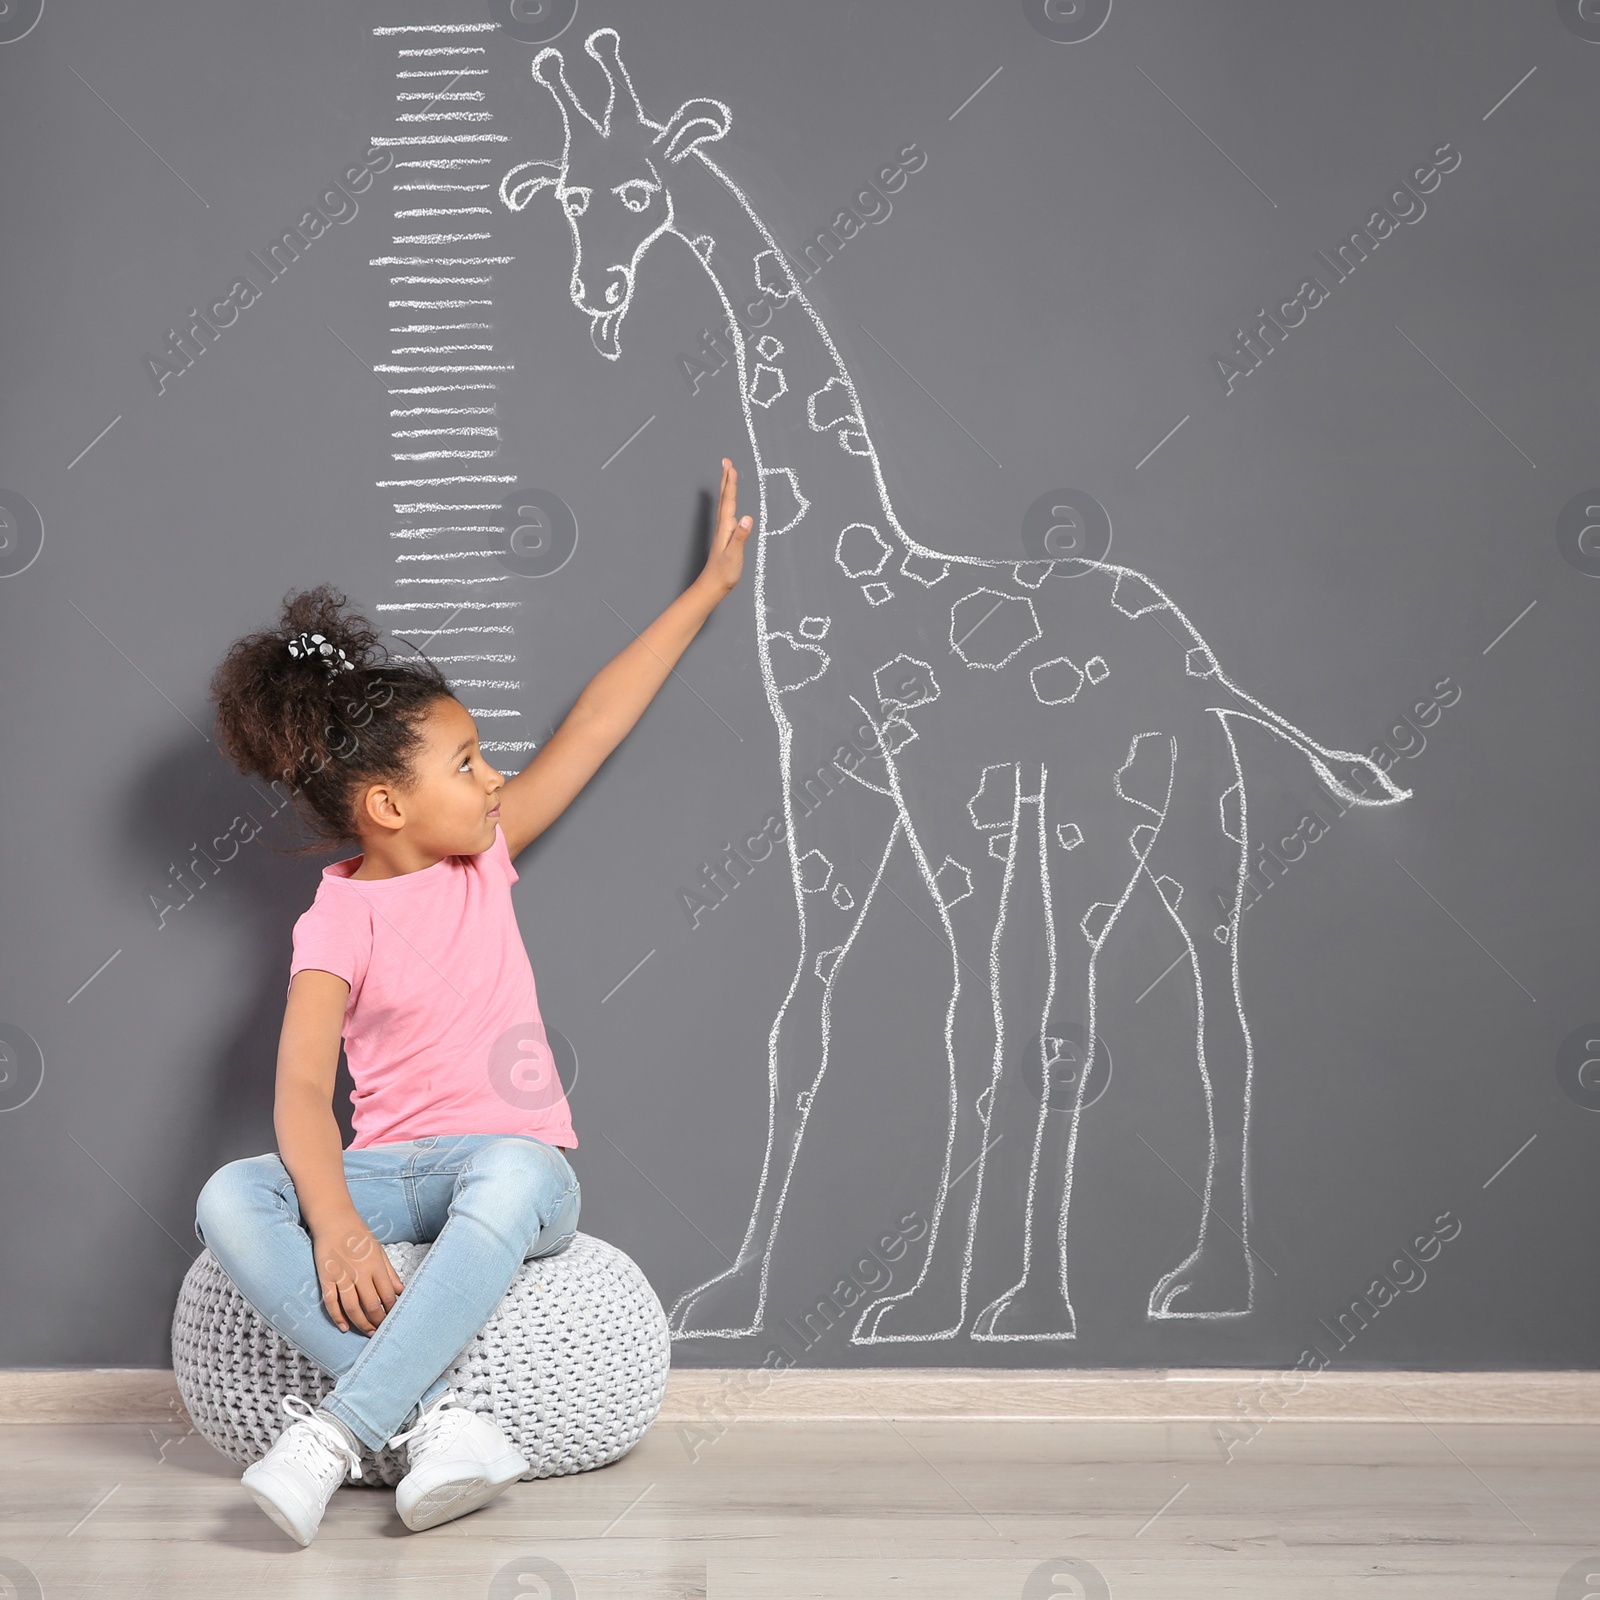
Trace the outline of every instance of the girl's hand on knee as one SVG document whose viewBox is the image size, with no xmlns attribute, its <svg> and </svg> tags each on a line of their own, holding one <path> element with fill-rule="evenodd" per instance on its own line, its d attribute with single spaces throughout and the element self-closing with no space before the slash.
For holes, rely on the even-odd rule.
<svg viewBox="0 0 1600 1600">
<path fill-rule="evenodd" d="M 358 1214 L 352 1211 L 348 1217 L 312 1229 L 313 1251 L 324 1307 L 341 1331 L 348 1331 L 352 1325 L 367 1336 L 375 1332 L 405 1286 L 373 1233 Z"/>
</svg>

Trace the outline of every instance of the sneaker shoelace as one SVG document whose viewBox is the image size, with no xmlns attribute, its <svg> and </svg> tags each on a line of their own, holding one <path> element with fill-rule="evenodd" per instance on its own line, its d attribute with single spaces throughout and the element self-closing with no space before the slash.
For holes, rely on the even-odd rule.
<svg viewBox="0 0 1600 1600">
<path fill-rule="evenodd" d="M 326 1479 L 330 1453 L 340 1468 L 338 1481 L 359 1480 L 362 1476 L 362 1458 L 331 1420 L 320 1414 L 300 1396 L 291 1394 L 283 1399 L 282 1408 L 294 1421 L 281 1439 L 284 1458 L 303 1467 L 319 1479 Z"/>
<path fill-rule="evenodd" d="M 408 1468 L 413 1468 L 423 1460 L 430 1450 L 448 1443 L 470 1420 L 474 1414 L 453 1391 L 447 1391 L 421 1414 L 413 1427 L 387 1440 L 390 1447 L 409 1445 Z"/>
</svg>

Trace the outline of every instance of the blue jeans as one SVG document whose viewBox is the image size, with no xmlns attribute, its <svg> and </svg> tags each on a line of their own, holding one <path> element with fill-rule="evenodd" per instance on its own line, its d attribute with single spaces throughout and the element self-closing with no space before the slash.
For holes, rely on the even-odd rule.
<svg viewBox="0 0 1600 1600">
<path fill-rule="evenodd" d="M 562 1151 L 530 1135 L 440 1135 L 343 1151 L 344 1173 L 355 1209 L 379 1242 L 433 1242 L 373 1334 L 340 1329 L 324 1307 L 309 1230 L 303 1223 L 292 1179 L 277 1153 L 230 1161 L 208 1179 L 197 1200 L 195 1230 L 243 1296 L 274 1329 L 338 1381 L 321 1403 L 369 1447 L 377 1451 L 447 1387 L 443 1375 L 493 1313 L 524 1261 L 565 1250 L 576 1232 L 580 1202 L 579 1182 Z"/>
</svg>

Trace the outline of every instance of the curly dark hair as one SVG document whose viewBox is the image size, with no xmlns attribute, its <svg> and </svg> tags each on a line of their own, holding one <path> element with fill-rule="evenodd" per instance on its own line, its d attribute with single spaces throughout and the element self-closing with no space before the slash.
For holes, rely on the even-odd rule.
<svg viewBox="0 0 1600 1600">
<path fill-rule="evenodd" d="M 286 594 L 278 626 L 234 642 L 209 685 L 222 750 L 239 771 L 292 786 L 297 813 L 313 837 L 290 854 L 303 855 L 360 840 L 354 813 L 355 794 L 365 784 L 386 780 L 405 790 L 414 782 L 412 759 L 421 742 L 420 723 L 430 704 L 454 696 L 441 670 L 425 656 L 393 658 L 366 617 L 346 611 L 347 597 L 326 585 Z M 302 634 L 319 634 L 352 664 L 330 673 L 323 654 L 295 657 L 288 644 Z"/>
</svg>

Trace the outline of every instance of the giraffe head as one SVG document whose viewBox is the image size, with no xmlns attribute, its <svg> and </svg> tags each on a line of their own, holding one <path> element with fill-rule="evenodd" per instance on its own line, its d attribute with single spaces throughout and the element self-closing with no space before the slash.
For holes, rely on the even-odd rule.
<svg viewBox="0 0 1600 1600">
<path fill-rule="evenodd" d="M 590 318 L 592 343 L 608 360 L 618 358 L 620 326 L 630 304 L 639 264 L 652 243 L 664 233 L 675 232 L 670 170 L 703 143 L 723 138 L 730 125 L 729 107 L 704 97 L 686 100 L 663 125 L 649 117 L 641 105 L 620 56 L 618 33 L 605 27 L 588 35 L 584 47 L 605 72 L 608 90 L 603 116 L 590 115 L 567 82 L 562 54 L 555 46 L 544 48 L 532 61 L 532 76 L 549 90 L 561 111 L 566 134 L 560 160 L 526 160 L 506 172 L 499 186 L 500 199 L 513 211 L 523 211 L 538 192 L 550 188 L 565 212 L 573 243 L 572 303 Z M 616 116 L 618 77 L 626 88 L 633 109 Z M 692 241 L 702 253 L 709 241 Z"/>
</svg>

